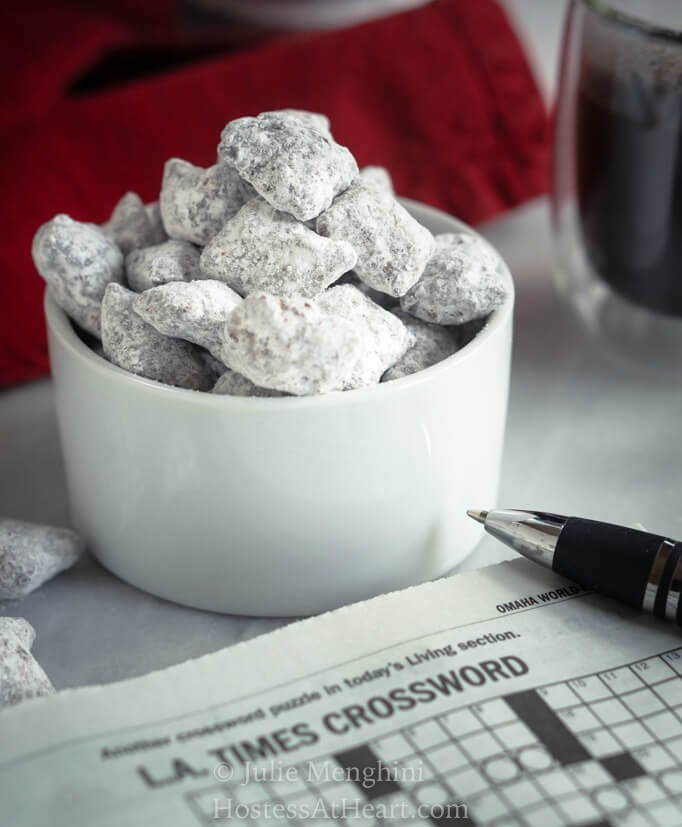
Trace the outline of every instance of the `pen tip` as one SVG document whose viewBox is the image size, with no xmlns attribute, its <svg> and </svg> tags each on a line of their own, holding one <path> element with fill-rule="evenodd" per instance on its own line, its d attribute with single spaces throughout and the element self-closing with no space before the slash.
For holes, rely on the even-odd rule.
<svg viewBox="0 0 682 827">
<path fill-rule="evenodd" d="M 480 523 L 484 523 L 487 517 L 488 511 L 482 510 L 467 510 L 467 515 Z"/>
</svg>

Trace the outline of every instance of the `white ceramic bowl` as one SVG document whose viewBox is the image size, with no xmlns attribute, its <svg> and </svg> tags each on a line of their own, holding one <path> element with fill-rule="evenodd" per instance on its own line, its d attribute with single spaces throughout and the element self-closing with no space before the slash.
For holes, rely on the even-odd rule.
<svg viewBox="0 0 682 827">
<path fill-rule="evenodd" d="M 100 562 L 124 580 L 158 596 L 203 609 L 250 615 L 287 616 L 315 613 L 442 575 L 470 553 L 481 536 L 481 528 L 466 516 L 465 509 L 496 501 L 507 402 L 514 288 L 507 267 L 502 266 L 510 295 L 481 332 L 456 354 L 419 373 L 370 388 L 315 397 L 241 398 L 177 389 L 132 375 L 107 362 L 85 345 L 47 292 L 45 302 L 51 363 L 73 523 Z M 435 233 L 462 229 L 464 225 L 440 211 L 404 200 L 412 214 Z"/>
</svg>

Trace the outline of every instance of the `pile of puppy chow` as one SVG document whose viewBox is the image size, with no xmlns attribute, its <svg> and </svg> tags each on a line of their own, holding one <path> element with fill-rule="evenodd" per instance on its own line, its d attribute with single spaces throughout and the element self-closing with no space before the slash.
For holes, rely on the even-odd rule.
<svg viewBox="0 0 682 827">
<path fill-rule="evenodd" d="M 0 615 L 5 601 L 17 601 L 28 595 L 54 576 L 72 566 L 83 552 L 83 542 L 75 532 L 65 529 L 0 517 Z M 54 691 L 51 682 L 30 651 L 36 636 L 36 630 L 25 618 L 11 616 L 0 616 L 0 708 L 34 697 L 50 694 Z"/>
<path fill-rule="evenodd" d="M 333 139 L 326 116 L 295 110 L 284 110 L 233 120 L 223 129 L 216 164 L 205 169 L 173 157 L 165 165 L 159 202 L 145 205 L 135 193 L 125 194 L 104 226 L 83 223 L 60 214 L 39 228 L 33 243 L 33 259 L 57 303 L 80 328 L 100 340 L 103 355 L 116 365 L 138 375 L 183 388 L 242 396 L 308 395 L 359 388 L 409 375 L 454 354 L 467 324 L 484 318 L 506 298 L 497 253 L 478 237 L 464 231 L 436 236 L 414 219 L 395 198 L 389 174 L 379 166 L 359 170 L 353 155 Z"/>
</svg>

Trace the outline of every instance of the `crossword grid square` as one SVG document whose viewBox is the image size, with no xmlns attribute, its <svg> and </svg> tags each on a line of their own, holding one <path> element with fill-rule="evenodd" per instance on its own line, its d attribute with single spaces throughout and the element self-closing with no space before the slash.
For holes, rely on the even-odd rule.
<svg viewBox="0 0 682 827">
<path fill-rule="evenodd" d="M 632 751 L 632 754 L 648 773 L 652 774 L 675 765 L 675 759 L 669 750 L 670 744 L 667 745 L 668 749 L 660 745 L 655 744 Z"/>
<path fill-rule="evenodd" d="M 556 710 L 576 705 L 580 700 L 567 684 L 557 684 L 538 689 L 538 693 L 549 706 Z"/>
<path fill-rule="evenodd" d="M 654 691 L 668 706 L 673 706 L 682 704 L 682 689 L 679 678 L 672 678 L 670 680 L 657 684 Z"/>
<path fill-rule="evenodd" d="M 667 770 L 660 774 L 660 781 L 663 787 L 675 795 L 682 795 L 682 768 L 677 768 L 673 769 Z"/>
<path fill-rule="evenodd" d="M 610 775 L 603 766 L 601 762 L 595 760 L 581 763 L 569 767 L 568 770 L 574 778 L 577 785 L 584 790 L 590 790 L 610 783 L 612 779 Z"/>
<path fill-rule="evenodd" d="M 638 675 L 629 667 L 623 667 L 605 672 L 600 675 L 603 682 L 612 692 L 621 694 L 642 688 L 645 685 Z"/>
<path fill-rule="evenodd" d="M 502 789 L 506 798 L 512 803 L 517 810 L 523 810 L 528 806 L 539 802 L 544 799 L 544 792 L 535 784 L 527 779 L 523 779 L 514 783 L 505 785 Z"/>
<path fill-rule="evenodd" d="M 662 659 L 679 675 L 682 676 L 682 649 L 679 649 L 672 652 L 661 655 Z"/>
<path fill-rule="evenodd" d="M 418 806 L 466 806 L 478 827 L 553 827 L 593 827 L 607 823 L 613 827 L 680 827 L 682 820 L 682 722 L 673 707 L 682 707 L 682 648 L 672 653 L 593 675 L 509 694 L 456 709 L 329 755 L 293 765 L 298 771 L 297 780 L 242 784 L 236 780 L 184 794 L 192 814 L 202 826 L 223 823 L 264 827 L 283 822 L 254 812 L 247 820 L 213 813 L 215 802 L 256 806 L 274 796 L 278 803 L 293 807 L 291 817 L 322 802 L 336 817 L 345 802 L 347 827 L 366 827 L 377 822 L 360 814 L 363 805 L 372 803 L 386 809 L 384 824 L 439 827 L 447 821 L 432 812 L 430 819 Z M 382 765 L 393 777 L 368 786 L 361 770 Z M 324 773 L 326 768 L 360 770 L 360 776 L 341 781 Z M 321 821 L 301 816 L 296 823 L 310 827 L 334 824 L 335 819 Z"/>
<path fill-rule="evenodd" d="M 564 821 L 563 817 L 559 811 L 551 805 L 543 803 L 537 807 L 528 811 L 524 815 L 525 819 L 531 827 L 564 827 Z"/>
<path fill-rule="evenodd" d="M 495 733 L 498 739 L 505 746 L 510 749 L 516 749 L 536 743 L 536 738 L 524 724 L 518 723 L 507 724 L 495 729 Z"/>
<path fill-rule="evenodd" d="M 504 800 L 494 791 L 489 791 L 477 797 L 470 802 L 470 810 L 475 819 L 486 820 L 492 820 L 507 814 L 508 806 Z"/>
<path fill-rule="evenodd" d="M 576 783 L 569 773 L 561 769 L 555 769 L 539 776 L 536 781 L 538 785 L 545 791 L 548 796 L 559 796 L 574 792 L 578 789 Z"/>
<path fill-rule="evenodd" d="M 287 796 L 296 796 L 307 791 L 307 786 L 305 780 L 305 776 L 298 775 L 298 777 L 292 780 L 286 780 L 276 781 L 271 783 L 271 788 L 274 794 L 280 798 Z"/>
<path fill-rule="evenodd" d="M 623 699 L 624 704 L 632 711 L 634 715 L 640 717 L 664 709 L 663 703 L 651 689 L 647 688 L 643 688 L 624 696 Z"/>
<path fill-rule="evenodd" d="M 389 736 L 385 736 L 378 739 L 373 742 L 374 751 L 384 761 L 389 762 L 403 758 L 413 753 L 414 749 L 413 747 L 402 734 L 398 733 Z"/>
<path fill-rule="evenodd" d="M 451 793 L 447 786 L 441 783 L 435 782 L 431 782 L 416 787 L 414 791 L 414 795 L 419 804 L 430 805 L 443 805 L 448 803 L 451 799 Z"/>
<path fill-rule="evenodd" d="M 672 711 L 665 711 L 660 713 L 646 717 L 643 722 L 647 729 L 651 731 L 656 737 L 663 740 L 682 734 L 682 724 Z"/>
<path fill-rule="evenodd" d="M 575 733 L 579 733 L 599 728 L 601 723 L 590 710 L 589 707 L 579 706 L 557 712 L 558 716 L 570 730 Z"/>
<path fill-rule="evenodd" d="M 469 767 L 465 769 L 452 772 L 447 774 L 448 781 L 457 794 L 463 798 L 466 796 L 473 796 L 483 791 L 489 787 L 488 783 L 484 776 L 476 769 Z"/>
<path fill-rule="evenodd" d="M 514 714 L 507 704 L 500 698 L 474 705 L 473 710 L 477 717 L 486 725 L 490 727 L 514 721 L 515 717 Z"/>
<path fill-rule="evenodd" d="M 439 772 L 444 773 L 465 767 L 469 765 L 470 761 L 469 757 L 465 755 L 459 747 L 453 744 L 448 744 L 431 750 L 427 753 L 429 762 L 436 767 Z"/>
<path fill-rule="evenodd" d="M 632 811 L 610 816 L 609 823 L 614 827 L 651 827 L 652 823 L 650 820 L 640 813 L 635 811 Z"/>
<path fill-rule="evenodd" d="M 651 805 L 648 812 L 653 818 L 656 824 L 660 825 L 660 827 L 679 827 L 679 821 L 680 815 L 679 806 L 669 802 L 663 802 Z"/>
<path fill-rule="evenodd" d="M 583 701 L 587 703 L 612 697 L 610 689 L 596 676 L 591 676 L 569 681 L 568 684 L 579 697 Z"/>
<path fill-rule="evenodd" d="M 558 802 L 558 807 L 566 819 L 567 824 L 581 824 L 588 820 L 599 821 L 600 811 L 591 800 L 580 795 L 571 795 L 563 798 Z"/>
<path fill-rule="evenodd" d="M 659 682 L 663 681 L 675 676 L 675 673 L 671 666 L 659 657 L 654 657 L 635 663 L 630 667 L 647 685 L 654 685 Z"/>
<path fill-rule="evenodd" d="M 655 740 L 645 727 L 636 721 L 623 724 L 615 725 L 612 729 L 614 734 L 623 745 L 627 748 L 632 749 L 651 743 Z"/>
<path fill-rule="evenodd" d="M 499 754 L 503 751 L 497 740 L 488 732 L 461 737 L 459 742 L 464 751 L 470 755 L 476 761 L 480 761 L 488 757 Z"/>
<path fill-rule="evenodd" d="M 607 729 L 599 730 L 580 735 L 579 738 L 590 754 L 595 758 L 601 758 L 622 752 L 622 746 Z"/>
<path fill-rule="evenodd" d="M 441 716 L 440 721 L 448 733 L 458 738 L 465 734 L 484 730 L 483 726 L 470 709 L 464 708 Z"/>
<path fill-rule="evenodd" d="M 632 720 L 632 714 L 623 703 L 620 699 L 613 698 L 597 702 L 591 705 L 591 710 L 600 720 L 603 724 L 610 725 L 627 721 Z"/>
<path fill-rule="evenodd" d="M 656 780 L 649 777 L 642 777 L 625 782 L 624 786 L 630 796 L 634 802 L 645 805 L 665 798 L 667 795 L 666 791 L 658 784 Z"/>
<path fill-rule="evenodd" d="M 415 755 L 400 762 L 400 770 L 395 772 L 402 787 L 410 788 L 422 782 L 427 781 L 436 776 L 436 770 L 432 768 L 431 762 L 427 763 L 420 755 Z M 437 770 L 442 773 L 442 769 L 437 766 Z"/>
<path fill-rule="evenodd" d="M 610 813 L 612 812 L 616 813 L 627 810 L 630 805 L 627 795 L 614 783 L 609 786 L 597 789 L 591 795 L 592 801 L 599 807 L 605 811 Z"/>
<path fill-rule="evenodd" d="M 421 750 L 425 750 L 431 747 L 445 743 L 449 740 L 447 735 L 436 721 L 428 721 L 424 723 L 416 726 L 406 728 L 405 731 L 407 738 L 412 741 L 416 748 Z"/>
</svg>

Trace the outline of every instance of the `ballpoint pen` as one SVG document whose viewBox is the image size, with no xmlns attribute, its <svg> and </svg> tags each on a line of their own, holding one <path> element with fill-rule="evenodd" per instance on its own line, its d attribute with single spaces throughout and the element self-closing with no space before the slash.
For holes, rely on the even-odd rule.
<svg viewBox="0 0 682 827">
<path fill-rule="evenodd" d="M 589 589 L 682 625 L 682 543 L 661 536 L 630 528 L 576 517 L 569 517 L 538 511 L 516 510 L 499 510 L 481 511 L 469 510 L 466 514 L 484 525 L 487 532 L 529 559 Z"/>
</svg>

